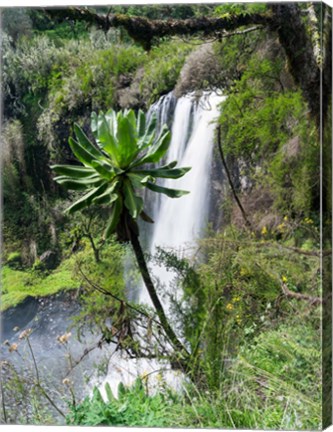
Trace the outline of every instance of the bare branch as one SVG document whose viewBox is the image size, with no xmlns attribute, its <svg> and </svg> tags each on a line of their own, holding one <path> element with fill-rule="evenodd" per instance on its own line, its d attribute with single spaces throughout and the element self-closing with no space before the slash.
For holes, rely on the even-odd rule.
<svg viewBox="0 0 333 432">
<path fill-rule="evenodd" d="M 97 284 L 91 281 L 84 273 L 80 267 L 79 266 L 79 271 L 86 282 L 93 288 L 103 294 L 111 297 L 115 300 L 126 305 L 128 308 L 142 315 L 143 315 L 150 320 L 160 326 L 161 326 L 161 324 L 147 313 L 141 309 L 137 308 L 123 299 L 115 295 L 109 291 Z"/>
<path fill-rule="evenodd" d="M 290 290 L 288 288 L 286 284 L 282 282 L 281 284 L 282 290 L 285 296 L 289 298 L 293 298 L 299 300 L 304 300 L 310 302 L 311 305 L 318 305 L 322 303 L 322 298 L 318 297 L 311 296 L 307 294 L 297 293 Z"/>
</svg>

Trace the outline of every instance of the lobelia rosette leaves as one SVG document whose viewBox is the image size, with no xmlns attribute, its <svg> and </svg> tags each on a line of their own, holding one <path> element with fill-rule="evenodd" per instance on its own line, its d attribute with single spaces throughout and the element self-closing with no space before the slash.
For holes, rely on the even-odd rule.
<svg viewBox="0 0 333 432">
<path fill-rule="evenodd" d="M 68 139 L 70 147 L 77 160 L 83 165 L 55 165 L 51 167 L 58 176 L 54 178 L 59 184 L 71 190 L 86 191 L 83 195 L 66 210 L 70 213 L 81 210 L 92 205 L 102 205 L 110 208 L 110 214 L 104 234 L 106 239 L 116 232 L 124 218 L 124 211 L 130 215 L 131 220 L 135 222 L 139 216 L 145 221 L 152 223 L 152 219 L 144 210 L 144 203 L 142 198 L 138 193 L 139 189 L 147 188 L 155 192 L 162 193 L 172 198 L 177 198 L 189 192 L 167 188 L 156 184 L 157 179 L 161 178 L 178 179 L 190 171 L 189 167 L 179 168 L 176 161 L 157 167 L 150 168 L 146 164 L 156 164 L 164 157 L 169 147 L 171 136 L 166 124 L 162 128 L 157 137 L 157 117 L 153 114 L 148 122 L 146 116 L 140 109 L 137 114 L 132 110 L 116 112 L 110 108 L 105 114 L 101 112 L 97 115 L 94 111 L 91 116 L 91 131 L 96 143 L 91 141 L 78 124 L 74 125 L 75 138 Z"/>
</svg>

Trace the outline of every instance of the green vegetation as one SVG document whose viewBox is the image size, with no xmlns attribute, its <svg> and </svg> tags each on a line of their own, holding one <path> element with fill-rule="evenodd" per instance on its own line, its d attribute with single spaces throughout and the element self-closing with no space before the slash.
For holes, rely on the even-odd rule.
<svg viewBox="0 0 333 432">
<path fill-rule="evenodd" d="M 283 326 L 278 330 L 263 333 L 251 342 L 245 342 L 237 358 L 233 359 L 231 364 L 217 383 L 219 389 L 203 391 L 191 385 L 186 387 L 182 394 L 176 394 L 167 388 L 157 393 L 150 394 L 146 387 L 150 377 L 141 377 L 130 389 L 120 385 L 118 399 L 114 398 L 110 388 L 106 386 L 107 399 L 105 401 L 96 388 L 93 397 L 85 399 L 81 404 L 72 408 L 67 420 L 67 425 L 84 425 L 143 426 L 148 427 L 237 428 L 246 427 L 256 429 L 260 427 L 268 429 L 320 429 L 320 390 L 318 386 L 320 379 L 320 372 L 315 366 L 320 360 L 320 341 L 311 327 L 300 324 L 292 328 Z"/>
<path fill-rule="evenodd" d="M 120 385 L 118 400 L 106 386 L 107 400 L 95 389 L 92 396 L 75 401 L 74 388 L 68 386 L 67 424 L 158 427 L 321 429 L 321 323 L 320 234 L 319 133 L 303 90 L 289 71 L 290 63 L 274 29 L 238 27 L 235 34 L 216 34 L 216 38 L 194 35 L 155 38 L 149 52 L 133 41 L 124 28 L 98 29 L 80 21 L 50 18 L 43 10 L 18 9 L 16 14 L 9 10 L 4 11 L 3 52 L 3 91 L 4 103 L 2 187 L 4 203 L 3 227 L 2 312 L 30 297 L 44 297 L 66 290 L 76 290 L 81 309 L 74 322 L 80 337 L 89 327 L 96 337 L 96 346 L 112 343 L 129 357 L 147 357 L 166 360 L 188 377 L 180 393 L 168 387 L 160 370 L 156 393 L 148 389 L 151 377 L 144 374 L 129 388 Z M 173 90 L 178 97 L 193 92 L 198 99 L 203 91 L 220 91 L 227 97 L 219 108 L 218 124 L 221 134 L 221 152 L 214 148 L 211 223 L 198 243 L 197 260 L 181 258 L 177 251 L 160 249 L 150 257 L 139 244 L 139 221 L 152 222 L 144 189 L 176 198 L 187 192 L 162 187 L 156 180 L 181 178 L 190 168 L 176 168 L 176 161 L 156 167 L 166 156 L 171 136 L 166 125 L 156 134 L 156 118 L 144 114 L 157 99 Z M 272 12 L 265 4 L 192 5 L 116 6 L 88 10 L 165 20 L 209 16 L 228 19 Z M 170 294 L 174 322 L 181 328 L 175 333 L 164 312 L 163 281 L 152 281 L 148 270 L 151 264 L 162 264 L 177 275 L 172 283 L 182 288 L 183 296 L 176 301 Z M 10 365 L 1 366 L 10 370 L 5 386 L 20 407 L 20 394 L 29 394 L 27 384 Z M 130 290 L 141 284 L 142 275 L 155 308 L 136 304 Z M 31 413 L 39 424 L 47 414 L 36 390 Z M 55 265 L 48 268 L 44 254 L 52 254 Z M 18 414 L 17 421 L 31 421 L 29 415 Z M 245 209 L 247 224 L 234 195 Z M 323 206 L 329 207 L 332 198 L 328 193 Z M 329 231 L 328 212 L 323 227 Z M 230 179 L 225 177 L 225 164 L 230 172 Z M 323 166 L 329 170 L 328 155 Z M 302 21 L 308 23 L 304 8 Z"/>
<path fill-rule="evenodd" d="M 104 386 L 109 400 L 105 402 L 99 390 L 95 388 L 93 398 L 87 398 L 78 407 L 73 407 L 71 415 L 68 417 L 67 424 L 76 425 L 96 426 L 101 425 L 127 426 L 164 427 L 170 426 L 173 421 L 173 410 L 170 410 L 170 400 L 166 395 L 160 394 L 152 396 L 147 396 L 145 387 L 141 380 L 138 378 L 132 388 L 127 389 L 121 384 L 119 385 L 117 399 L 113 394 L 109 385 Z"/>
<path fill-rule="evenodd" d="M 73 277 L 73 259 L 64 260 L 58 268 L 48 274 L 38 272 L 36 269 L 29 272 L 20 270 L 13 269 L 6 265 L 2 269 L 2 285 L 1 310 L 3 311 L 10 307 L 14 307 L 29 296 L 36 297 L 42 297 L 51 295 L 64 290 L 76 289 L 79 287 L 79 283 Z"/>
</svg>

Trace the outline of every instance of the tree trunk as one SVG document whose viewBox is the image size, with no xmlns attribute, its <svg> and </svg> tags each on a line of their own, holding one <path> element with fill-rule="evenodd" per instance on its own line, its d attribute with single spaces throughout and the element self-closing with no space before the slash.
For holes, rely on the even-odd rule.
<svg viewBox="0 0 333 432">
<path fill-rule="evenodd" d="M 284 49 L 288 59 L 290 71 L 296 83 L 301 88 L 303 95 L 309 106 L 311 117 L 315 119 L 318 129 L 320 124 L 320 94 L 321 88 L 320 73 L 320 69 L 316 61 L 312 44 L 301 16 L 300 9 L 297 3 L 284 4 L 280 3 L 270 5 L 273 15 L 273 24 L 271 28 L 277 31 L 281 45 Z"/>
<path fill-rule="evenodd" d="M 152 281 L 149 273 L 141 246 L 137 235 L 132 233 L 130 240 L 132 246 L 136 257 L 140 272 L 142 276 L 152 302 L 155 308 L 161 324 L 167 336 L 175 349 L 181 354 L 187 358 L 190 354 L 179 340 L 171 327 L 166 316 L 162 305 L 157 295 L 154 285 Z"/>
<path fill-rule="evenodd" d="M 217 135 L 218 147 L 223 166 L 227 176 L 229 183 L 231 189 L 235 200 L 240 210 L 246 226 L 248 226 L 246 227 L 252 231 L 253 231 L 253 228 L 251 223 L 248 218 L 244 209 L 239 199 L 234 186 L 229 169 L 228 168 L 224 155 L 222 146 L 221 131 L 221 127 L 218 127 L 217 131 Z"/>
<path fill-rule="evenodd" d="M 95 259 L 95 262 L 98 263 L 100 262 L 99 250 L 96 246 L 93 239 L 92 235 L 89 233 L 87 236 L 90 242 L 91 246 L 92 247 Z"/>
</svg>

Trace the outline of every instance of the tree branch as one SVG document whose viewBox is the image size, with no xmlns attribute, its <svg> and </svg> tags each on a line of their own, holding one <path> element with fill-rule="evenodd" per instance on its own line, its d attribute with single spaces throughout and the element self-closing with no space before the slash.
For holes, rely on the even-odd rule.
<svg viewBox="0 0 333 432">
<path fill-rule="evenodd" d="M 304 300 L 310 302 L 311 305 L 318 305 L 322 303 L 322 299 L 318 297 L 314 297 L 307 294 L 297 293 L 289 290 L 286 284 L 282 283 L 281 285 L 284 295 L 289 298 L 293 298 L 299 300 Z"/>
<path fill-rule="evenodd" d="M 161 38 L 167 36 L 188 36 L 201 33 L 203 37 L 212 36 L 216 36 L 222 31 L 231 31 L 243 26 L 252 25 L 261 25 L 265 26 L 270 24 L 270 14 L 243 14 L 237 15 L 229 14 L 223 17 L 199 17 L 184 19 L 179 19 L 153 20 L 143 17 L 133 16 L 129 16 L 122 14 L 110 14 L 104 15 L 98 14 L 85 7 L 72 7 L 65 9 L 46 9 L 46 13 L 52 17 L 57 19 L 78 20 L 84 21 L 90 25 L 94 25 L 105 30 L 113 27 L 115 28 L 122 27 L 126 29 L 130 37 L 143 46 L 147 50 L 151 49 L 154 38 Z"/>
<path fill-rule="evenodd" d="M 132 39 L 143 46 L 147 50 L 151 49 L 154 40 L 168 36 L 187 36 L 200 35 L 205 38 L 210 36 L 218 38 L 224 32 L 230 32 L 246 26 L 261 25 L 271 31 L 276 31 L 279 37 L 279 41 L 284 49 L 289 62 L 290 71 L 296 83 L 301 89 L 310 109 L 310 113 L 319 129 L 320 123 L 320 71 L 314 54 L 311 37 L 309 37 L 302 19 L 302 13 L 297 3 L 274 3 L 269 6 L 269 11 L 264 13 L 242 14 L 230 14 L 220 17 L 198 17 L 183 19 L 152 20 L 144 17 L 130 16 L 122 14 L 98 14 L 86 7 L 72 7 L 64 9 L 58 9 L 52 8 L 46 9 L 46 13 L 54 19 L 69 20 L 81 20 L 90 25 L 94 25 L 105 30 L 111 28 L 124 27 Z M 325 118 L 327 111 L 327 104 L 323 103 L 323 115 Z"/>
</svg>

